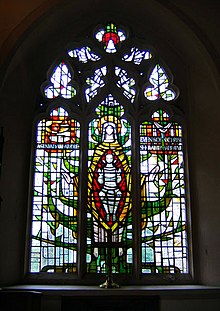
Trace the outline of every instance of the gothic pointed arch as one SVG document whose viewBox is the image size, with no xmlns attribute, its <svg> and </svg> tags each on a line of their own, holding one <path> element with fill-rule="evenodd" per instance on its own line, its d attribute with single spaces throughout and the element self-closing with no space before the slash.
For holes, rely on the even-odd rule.
<svg viewBox="0 0 220 311">
<path fill-rule="evenodd" d="M 108 272 L 109 258 L 109 249 L 111 249 L 111 266 L 112 272 L 134 283 L 144 282 L 149 278 L 155 277 L 159 280 L 171 278 L 180 280 L 190 278 L 188 224 L 189 208 L 187 197 L 187 186 L 186 148 L 184 117 L 176 104 L 181 98 L 181 94 L 168 67 L 164 63 L 158 52 L 148 47 L 135 37 L 130 38 L 126 27 L 111 21 L 103 25 L 98 25 L 90 36 L 81 41 L 74 41 L 64 48 L 64 55 L 56 60 L 48 72 L 47 78 L 41 87 L 42 99 L 40 106 L 43 113 L 35 128 L 35 143 L 32 218 L 32 233 L 30 257 L 30 272 L 38 274 L 49 272 L 55 275 L 60 273 L 64 279 L 67 274 L 77 281 L 83 276 L 98 276 Z"/>
</svg>

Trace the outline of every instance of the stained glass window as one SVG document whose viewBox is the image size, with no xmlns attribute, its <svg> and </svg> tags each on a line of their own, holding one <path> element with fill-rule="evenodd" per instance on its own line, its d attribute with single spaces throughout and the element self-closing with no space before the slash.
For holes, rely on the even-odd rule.
<svg viewBox="0 0 220 311">
<path fill-rule="evenodd" d="M 33 204 L 32 236 L 31 253 L 31 272 L 47 271 L 48 272 L 52 271 L 57 272 L 76 271 L 77 253 L 77 220 L 78 198 L 78 186 L 77 177 L 79 172 L 80 152 L 80 125 L 75 119 L 69 119 L 68 114 L 62 107 L 52 110 L 49 117 L 42 120 L 37 124 L 36 131 L 36 145 L 35 160 Z"/>
<path fill-rule="evenodd" d="M 103 43 L 105 51 L 108 53 L 115 53 L 117 52 L 117 48 L 116 48 L 118 44 L 126 39 L 126 35 L 124 31 L 122 29 L 118 29 L 117 25 L 113 23 L 108 23 L 108 24 L 101 28 L 96 32 L 95 37 L 98 41 Z"/>
<path fill-rule="evenodd" d="M 107 73 L 107 69 L 106 66 L 105 66 L 95 70 L 94 75 L 95 76 L 89 77 L 87 78 L 86 83 L 90 86 L 85 90 L 86 100 L 88 102 L 90 102 L 93 97 L 97 95 L 100 89 L 100 88 L 104 87 L 105 83 L 103 79 L 104 75 L 105 77 Z"/>
<path fill-rule="evenodd" d="M 127 73 L 126 70 L 122 69 L 118 67 L 115 67 L 115 73 L 119 78 L 117 85 L 119 88 L 123 88 L 123 92 L 124 96 L 125 96 L 133 103 L 134 101 L 136 92 L 135 91 L 135 87 L 134 89 L 135 82 L 134 78 L 130 78 Z"/>
<path fill-rule="evenodd" d="M 60 96 L 64 98 L 70 98 L 74 97 L 75 94 L 76 96 L 76 90 L 71 83 L 72 78 L 68 68 L 66 64 L 62 62 L 57 66 L 56 66 L 50 78 L 50 84 L 45 87 L 44 92 L 45 96 L 48 98 L 52 99 L 58 97 L 56 96 Z"/>
<path fill-rule="evenodd" d="M 169 84 L 169 79 L 164 69 L 158 63 L 154 68 L 150 75 L 149 80 L 149 82 L 153 85 L 148 87 L 147 87 L 144 92 L 145 97 L 149 100 L 156 100 L 160 98 L 161 98 L 167 101 L 170 101 L 176 98 L 176 94 L 175 93 L 172 89 L 168 88 Z"/>
<path fill-rule="evenodd" d="M 88 215 L 87 224 L 88 228 L 87 243 L 87 254 L 88 271 L 95 272 L 106 272 L 106 243 L 116 242 L 112 259 L 112 264 L 114 272 L 130 272 L 132 264 L 132 222 L 131 209 L 132 205 L 131 198 L 131 125 L 127 120 L 122 118 L 124 111 L 123 107 L 116 101 L 112 95 L 110 95 L 96 108 L 97 119 L 94 119 L 89 125 L 88 169 Z M 108 238 L 109 233 L 111 237 L 110 242 Z"/>
<path fill-rule="evenodd" d="M 89 47 L 83 47 L 81 48 L 76 48 L 72 50 L 69 50 L 68 53 L 70 57 L 78 58 L 79 61 L 83 63 L 87 63 L 89 60 L 96 61 L 100 59 L 100 57 L 92 52 L 91 48 Z"/>
<path fill-rule="evenodd" d="M 141 201 L 142 219 L 141 223 L 142 233 L 142 273 L 148 273 L 153 272 L 184 273 L 188 272 L 187 256 L 186 221 L 186 212 L 184 172 L 183 141 L 183 134 L 182 127 L 177 123 L 171 122 L 168 114 L 164 110 L 159 110 L 152 114 L 152 121 L 143 122 L 140 127 L 140 162 L 141 184 Z"/>
<path fill-rule="evenodd" d="M 134 283 L 144 282 L 150 277 L 157 275 L 157 280 L 164 279 L 164 275 L 173 276 L 190 275 L 188 224 L 187 175 L 185 150 L 186 146 L 184 123 L 179 122 L 184 118 L 177 114 L 176 104 L 183 105 L 178 89 L 173 83 L 173 78 L 157 52 L 144 47 L 136 38 L 129 38 L 129 33 L 126 28 L 113 22 L 97 26 L 93 34 L 81 42 L 75 40 L 66 51 L 65 60 L 54 63 L 41 87 L 42 97 L 40 113 L 35 126 L 35 133 L 32 212 L 30 266 L 30 272 L 69 275 L 79 280 L 94 276 L 98 279 L 107 273 L 110 265 L 114 276 L 126 275 Z"/>
</svg>

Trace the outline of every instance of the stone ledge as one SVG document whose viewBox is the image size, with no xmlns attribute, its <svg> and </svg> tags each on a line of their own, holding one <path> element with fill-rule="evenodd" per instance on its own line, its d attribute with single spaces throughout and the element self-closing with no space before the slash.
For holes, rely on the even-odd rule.
<svg viewBox="0 0 220 311">
<path fill-rule="evenodd" d="M 126 296 L 151 296 L 156 295 L 161 296 L 177 296 L 182 295 L 192 297 L 192 296 L 203 295 L 203 297 L 218 298 L 220 297 L 220 287 L 214 286 L 192 285 L 168 285 L 140 286 L 122 286 L 119 288 L 112 288 L 104 289 L 97 286 L 91 286 L 61 285 L 16 285 L 14 286 L 9 286 L 1 288 L 4 291 L 17 291 L 26 292 L 31 291 L 40 292 L 45 295 L 73 296 L 98 296 L 102 295 L 107 296 L 119 296 L 117 295 Z"/>
</svg>

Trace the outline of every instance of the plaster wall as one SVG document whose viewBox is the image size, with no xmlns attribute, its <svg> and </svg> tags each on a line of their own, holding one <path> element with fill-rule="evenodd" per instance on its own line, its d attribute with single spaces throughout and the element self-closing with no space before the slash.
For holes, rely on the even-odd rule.
<svg viewBox="0 0 220 311">
<path fill-rule="evenodd" d="M 193 257 L 195 282 L 211 285 L 220 285 L 220 250 L 219 246 L 220 228 L 219 224 L 220 214 L 219 204 L 220 200 L 220 168 L 218 164 L 220 123 L 219 121 L 220 103 L 218 64 L 214 62 L 215 58 L 193 30 L 190 24 L 185 23 L 183 18 L 169 8 L 157 1 L 150 0 L 146 1 L 137 0 L 133 6 L 132 1 L 127 1 L 125 6 L 123 1 L 112 1 L 110 8 L 107 2 L 99 1 L 66 1 L 61 5 L 56 5 L 38 18 L 18 40 L 11 50 L 3 67 L 4 71 L 0 96 L 1 104 L 1 124 L 4 128 L 4 143 L 2 173 L 0 182 L 2 201 L 0 212 L 0 233 L 1 245 L 0 268 L 0 283 L 4 285 L 22 282 L 25 271 L 25 238 L 29 233 L 26 226 L 29 221 L 28 206 L 30 168 L 32 133 L 32 123 L 38 107 L 39 98 L 39 87 L 46 78 L 46 73 L 56 57 L 62 52 L 64 46 L 75 37 L 90 34 L 92 27 L 109 17 L 113 17 L 132 27 L 133 33 L 145 40 L 157 50 L 171 70 L 175 78 L 174 83 L 180 88 L 182 99 L 180 103 L 180 109 L 184 111 L 188 128 L 187 135 L 188 145 L 189 189 L 190 193 Z M 166 310 L 165 306 L 168 302 L 164 303 L 162 310 Z M 170 301 L 170 309 L 174 302 Z"/>
</svg>

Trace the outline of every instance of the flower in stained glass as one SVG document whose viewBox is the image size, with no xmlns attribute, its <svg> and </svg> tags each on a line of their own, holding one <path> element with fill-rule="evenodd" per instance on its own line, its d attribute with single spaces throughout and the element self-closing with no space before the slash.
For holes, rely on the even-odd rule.
<svg viewBox="0 0 220 311">
<path fill-rule="evenodd" d="M 119 43 L 125 40 L 126 39 L 126 35 L 125 34 L 122 30 L 118 30 L 116 25 L 112 23 L 108 23 L 105 27 L 99 30 L 98 31 L 95 35 L 95 37 L 98 41 L 103 43 L 104 44 L 104 48 L 107 53 L 114 53 L 117 51 L 116 46 Z"/>
</svg>

